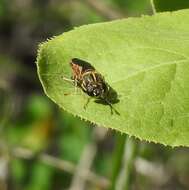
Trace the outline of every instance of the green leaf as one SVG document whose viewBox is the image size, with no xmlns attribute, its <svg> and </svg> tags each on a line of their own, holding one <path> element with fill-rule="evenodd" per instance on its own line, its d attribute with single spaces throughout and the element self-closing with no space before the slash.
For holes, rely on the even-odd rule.
<svg viewBox="0 0 189 190">
<path fill-rule="evenodd" d="M 176 10 L 189 8 L 189 1 L 187 0 L 153 0 L 154 5 L 157 12 L 169 11 L 173 11 Z"/>
<path fill-rule="evenodd" d="M 179 11 L 178 12 L 157 14 L 154 16 L 144 16 L 141 18 L 132 18 L 103 23 L 88 25 L 80 27 L 56 37 L 41 45 L 37 60 L 38 73 L 45 92 L 50 98 L 62 108 L 71 113 L 84 119 L 105 127 L 114 129 L 134 136 L 138 138 L 173 146 L 189 146 L 189 21 L 189 10 Z M 75 92 L 73 84 L 64 80 L 62 76 L 70 78 L 72 73 L 69 63 L 72 58 L 79 58 L 90 63 L 102 74 L 109 85 L 116 90 L 120 101 L 112 106 L 119 111 L 120 115 L 112 114 L 108 105 L 99 104 L 94 101 L 90 102 L 85 111 L 84 106 L 89 97 L 79 89 Z M 71 95 L 64 95 L 69 93 Z"/>
</svg>

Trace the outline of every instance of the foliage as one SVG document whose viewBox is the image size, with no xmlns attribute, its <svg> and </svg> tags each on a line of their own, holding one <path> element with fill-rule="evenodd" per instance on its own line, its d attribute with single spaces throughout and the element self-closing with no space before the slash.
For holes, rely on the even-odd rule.
<svg viewBox="0 0 189 190">
<path fill-rule="evenodd" d="M 169 11 L 173 11 L 176 10 L 189 8 L 189 1 L 185 0 L 165 0 L 167 1 L 163 0 L 153 0 L 155 7 L 157 12 Z"/>
<path fill-rule="evenodd" d="M 188 85 L 189 81 L 188 52 L 189 45 L 187 35 L 189 28 L 188 22 L 189 16 L 189 10 L 171 13 L 157 14 L 151 17 L 146 16 L 141 18 L 129 18 L 129 19 L 80 27 L 74 30 L 54 38 L 46 43 L 41 45 L 38 57 L 38 71 L 44 90 L 49 97 L 61 107 L 71 113 L 85 119 L 102 126 L 118 130 L 124 133 L 138 137 L 138 138 L 173 146 L 177 146 L 181 145 L 185 146 L 189 145 L 188 117 L 189 105 L 189 90 Z M 78 93 L 74 93 L 74 85 L 63 80 L 61 76 L 70 78 L 71 72 L 69 61 L 75 57 L 90 62 L 105 78 L 109 85 L 116 90 L 120 100 L 114 107 L 121 115 L 111 114 L 109 106 L 98 104 L 94 101 L 90 102 L 86 110 L 83 108 L 88 97 L 78 89 Z M 70 93 L 70 95 L 63 95 Z"/>
<path fill-rule="evenodd" d="M 126 185 L 130 190 L 135 189 L 139 190 L 156 189 L 180 189 L 184 190 L 189 189 L 188 179 L 189 173 L 189 159 L 188 149 L 183 147 L 173 148 L 163 146 L 159 144 L 142 142 L 115 131 L 95 126 L 76 117 L 62 110 L 55 104 L 44 94 L 37 74 L 35 61 L 38 44 L 55 35 L 58 35 L 72 29 L 77 26 L 101 22 L 118 18 L 126 18 L 131 16 L 152 15 L 152 9 L 149 0 L 46 0 L 10 0 L 0 0 L 0 109 L 0 189 L 5 190 L 9 189 L 14 190 L 37 190 L 35 189 L 47 190 L 72 189 L 74 182 L 84 183 L 81 189 L 94 190 L 94 189 L 105 190 L 110 189 L 115 190 L 120 184 L 120 179 L 122 179 L 122 185 Z M 159 0 L 161 3 L 161 10 L 156 6 L 157 11 L 165 11 L 164 7 L 169 8 L 168 10 L 172 11 L 176 1 L 178 6 L 175 10 L 182 8 L 187 8 L 186 4 L 181 6 L 182 0 L 163 1 Z M 131 145 L 137 144 L 137 153 L 132 155 L 133 150 Z M 66 83 L 74 93 L 72 84 Z M 105 79 L 110 83 L 109 76 L 106 74 Z M 93 100 L 88 104 L 89 108 L 94 104 Z M 94 65 L 99 62 L 89 60 Z M 115 51 L 119 51 L 120 48 L 116 46 Z M 108 113 L 110 113 L 110 108 L 106 106 Z M 149 31 L 148 25 L 143 28 Z M 99 73 L 104 72 L 98 67 Z M 69 73 L 67 77 L 71 75 L 69 66 Z M 182 43 L 179 43 L 179 47 L 182 47 Z M 98 103 L 98 107 L 104 106 Z M 167 28 L 173 23 L 171 21 Z M 56 77 L 60 78 L 62 73 Z M 63 87 L 65 83 L 61 80 Z M 155 35 L 159 35 L 158 30 Z M 81 93 L 78 88 L 77 93 Z M 77 189 L 80 187 L 76 184 Z M 122 168 L 129 168 L 125 170 Z"/>
</svg>

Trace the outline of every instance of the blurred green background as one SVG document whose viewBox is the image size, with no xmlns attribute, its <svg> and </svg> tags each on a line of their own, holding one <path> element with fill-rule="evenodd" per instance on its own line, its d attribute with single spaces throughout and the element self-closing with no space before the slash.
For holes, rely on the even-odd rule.
<svg viewBox="0 0 189 190">
<path fill-rule="evenodd" d="M 109 189 L 111 185 L 111 179 L 114 174 L 117 152 L 119 152 L 119 139 L 125 137 L 117 132 L 92 125 L 63 111 L 49 99 L 44 94 L 37 75 L 35 62 L 39 43 L 53 36 L 58 35 L 81 25 L 146 14 L 151 15 L 152 11 L 150 0 L 0 0 L 0 118 L 0 190 L 61 190 L 65 189 L 74 190 L 93 190 Z M 145 190 L 149 189 L 158 190 L 185 190 L 189 189 L 189 152 L 187 148 L 171 148 L 156 144 L 143 142 L 133 139 L 137 146 L 137 152 L 133 164 L 130 189 L 137 190 Z M 175 10 L 189 7 L 188 0 L 159 1 L 155 0 L 155 4 L 158 11 Z"/>
</svg>

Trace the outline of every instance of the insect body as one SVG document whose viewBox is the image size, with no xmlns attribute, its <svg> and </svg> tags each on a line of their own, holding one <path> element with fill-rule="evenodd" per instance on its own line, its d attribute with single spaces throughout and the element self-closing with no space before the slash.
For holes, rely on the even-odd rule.
<svg viewBox="0 0 189 190">
<path fill-rule="evenodd" d="M 75 83 L 75 85 L 79 86 L 82 90 L 90 96 L 93 97 L 104 99 L 106 98 L 106 94 L 108 93 L 109 88 L 101 74 L 96 71 L 93 67 L 87 64 L 83 65 L 81 65 L 81 60 L 74 58 L 71 63 L 70 62 L 73 71 L 73 75 L 72 77 Z M 82 64 L 84 63 L 83 61 Z"/>
<path fill-rule="evenodd" d="M 109 89 L 107 84 L 105 82 L 103 78 L 100 74 L 95 71 L 88 71 L 83 74 L 83 80 L 81 84 L 81 86 L 84 92 L 86 92 L 88 95 L 93 97 L 105 99 Z"/>
<path fill-rule="evenodd" d="M 93 66 L 87 62 L 79 59 L 77 58 L 73 58 L 70 63 L 72 70 L 72 77 L 71 77 L 74 82 L 74 84 L 76 87 L 80 87 L 88 96 L 93 97 L 98 101 L 103 101 L 104 103 L 109 105 L 111 109 L 111 113 L 113 109 L 118 115 L 118 113 L 112 106 L 112 101 L 110 101 L 111 95 L 110 97 L 111 92 L 113 89 L 105 82 L 104 78 L 101 74 L 97 72 Z M 89 99 L 88 98 L 88 101 L 86 105 L 84 106 L 85 108 L 89 101 Z"/>
</svg>

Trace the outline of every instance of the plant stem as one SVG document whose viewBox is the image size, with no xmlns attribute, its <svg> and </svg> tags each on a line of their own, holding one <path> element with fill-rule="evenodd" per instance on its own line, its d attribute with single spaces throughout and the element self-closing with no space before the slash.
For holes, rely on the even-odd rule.
<svg viewBox="0 0 189 190">
<path fill-rule="evenodd" d="M 135 141 L 134 143 L 134 140 L 130 138 L 128 138 L 126 143 L 127 143 L 126 151 L 125 166 L 125 170 L 123 172 L 125 173 L 125 177 L 123 178 L 125 182 L 124 183 L 124 188 L 122 189 L 127 190 L 131 189 L 130 188 L 131 180 L 131 175 L 133 174 L 134 164 L 135 159 L 137 151 L 136 152 L 137 148 L 137 145 Z"/>
<path fill-rule="evenodd" d="M 85 0 L 83 1 L 95 10 L 101 15 L 105 18 L 109 20 L 122 18 L 126 16 L 119 11 L 114 8 L 111 7 L 104 3 L 103 1 L 99 0 Z"/>
<path fill-rule="evenodd" d="M 133 173 L 134 163 L 134 162 L 136 155 L 137 151 L 137 146 L 136 142 L 132 139 L 131 138 L 127 138 L 124 144 L 124 150 L 122 156 L 122 158 L 120 162 L 120 168 L 118 176 L 117 174 L 117 179 L 115 185 L 114 183 L 115 190 L 130 190 L 131 181 L 132 181 L 131 177 Z"/>
<path fill-rule="evenodd" d="M 150 0 L 151 5 L 153 14 L 156 14 L 156 10 L 154 2 L 154 0 Z"/>
<path fill-rule="evenodd" d="M 119 134 L 121 133 L 116 133 L 116 143 L 114 152 L 113 157 L 113 170 L 111 180 L 112 183 L 111 184 L 110 190 L 114 190 L 115 188 L 116 183 L 118 175 L 119 175 L 120 169 L 122 165 L 122 158 L 124 153 L 124 149 L 126 138 L 128 136 L 124 135 Z"/>
<path fill-rule="evenodd" d="M 69 161 L 60 159 L 53 156 L 45 153 L 41 153 L 36 157 L 35 153 L 31 150 L 23 147 L 14 147 L 14 148 L 10 150 L 11 156 L 11 158 L 29 159 L 33 159 L 35 158 L 41 162 L 47 165 L 51 166 L 64 172 L 69 172 L 67 173 L 73 174 L 76 172 L 77 166 L 73 163 Z M 108 186 L 109 188 L 109 180 L 102 176 L 99 176 L 92 172 L 87 170 L 86 172 L 86 170 L 82 172 L 88 174 L 80 177 L 84 178 L 89 182 L 103 189 L 107 189 Z"/>
</svg>

